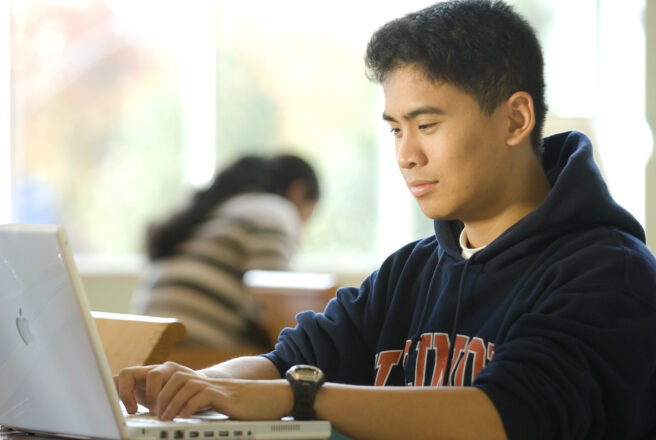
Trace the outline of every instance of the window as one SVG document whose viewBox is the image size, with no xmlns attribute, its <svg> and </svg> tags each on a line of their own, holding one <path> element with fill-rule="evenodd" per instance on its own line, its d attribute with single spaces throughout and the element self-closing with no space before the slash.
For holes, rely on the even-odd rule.
<svg viewBox="0 0 656 440">
<path fill-rule="evenodd" d="M 181 196 L 188 183 L 184 165 L 182 76 L 180 45 L 195 49 L 193 36 L 177 45 L 171 30 L 175 23 L 181 35 L 187 35 L 184 23 L 175 20 L 176 10 L 159 10 L 146 26 L 140 26 L 154 11 L 129 9 L 119 3 L 96 1 L 14 1 L 12 13 L 11 53 L 13 136 L 11 219 L 18 222 L 59 223 L 66 225 L 75 252 L 88 253 L 128 253 L 138 250 L 145 220 L 165 209 L 167 202 Z"/>
<path fill-rule="evenodd" d="M 342 261 L 365 255 L 370 266 L 407 241 L 432 233 L 432 223 L 424 218 L 405 189 L 394 162 L 393 142 L 381 119 L 382 99 L 379 87 L 366 80 L 361 56 L 371 33 L 385 21 L 433 2 L 419 1 L 389 3 L 340 1 L 318 4 L 289 0 L 275 2 L 215 0 L 209 1 L 132 2 L 128 0 L 14 0 L 2 8 L 2 20 L 11 23 L 11 32 L 0 36 L 1 74 L 11 86 L 0 91 L 12 105 L 0 117 L 11 138 L 0 142 L 3 168 L 0 184 L 0 215 L 13 221 L 59 223 L 65 225 L 76 253 L 122 255 L 140 253 L 146 224 L 178 207 L 193 188 L 207 184 L 215 169 L 246 152 L 291 150 L 311 160 L 321 176 L 324 196 L 303 238 L 304 261 L 331 256 Z M 640 22 L 644 1 L 611 2 L 591 0 L 577 2 L 515 0 L 518 9 L 536 26 L 545 49 L 549 105 L 552 111 L 546 130 L 581 128 L 598 141 L 601 162 L 615 197 L 644 222 L 644 173 L 636 172 L 634 162 L 645 163 L 651 139 L 644 117 L 644 38 Z M 623 139 L 627 126 L 635 135 L 630 145 Z M 624 29 L 618 46 L 618 25 Z M 620 78 L 623 92 L 613 86 Z"/>
</svg>

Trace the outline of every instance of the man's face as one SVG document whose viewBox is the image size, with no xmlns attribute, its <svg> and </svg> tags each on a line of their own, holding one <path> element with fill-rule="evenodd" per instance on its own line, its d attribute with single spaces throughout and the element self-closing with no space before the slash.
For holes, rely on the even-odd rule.
<svg viewBox="0 0 656 440">
<path fill-rule="evenodd" d="M 383 83 L 385 102 L 384 119 L 388 121 L 395 139 L 397 162 L 410 191 L 417 200 L 424 214 L 433 219 L 459 219 L 465 222 L 489 219 L 500 213 L 504 208 L 510 189 L 504 176 L 507 172 L 508 161 L 506 157 L 508 151 L 505 140 L 508 132 L 508 121 L 502 104 L 491 114 L 484 113 L 474 98 L 447 83 L 429 81 L 421 70 L 406 65 L 389 73 Z"/>
</svg>

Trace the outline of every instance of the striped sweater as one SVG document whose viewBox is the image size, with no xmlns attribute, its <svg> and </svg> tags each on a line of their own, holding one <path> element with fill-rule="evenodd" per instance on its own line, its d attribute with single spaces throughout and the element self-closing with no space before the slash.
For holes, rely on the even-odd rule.
<svg viewBox="0 0 656 440">
<path fill-rule="evenodd" d="M 188 334 L 186 343 L 222 348 L 227 348 L 249 344 L 262 344 L 262 336 L 258 329 L 259 314 L 257 304 L 242 284 L 242 275 L 250 269 L 288 270 L 290 260 L 295 250 L 301 225 L 298 211 L 292 203 L 278 195 L 263 193 L 246 193 L 234 197 L 221 204 L 211 215 L 206 222 L 198 226 L 187 240 L 179 245 L 174 256 L 151 262 L 144 272 L 140 285 L 134 294 L 131 309 L 132 313 L 176 317 L 186 325 Z"/>
</svg>

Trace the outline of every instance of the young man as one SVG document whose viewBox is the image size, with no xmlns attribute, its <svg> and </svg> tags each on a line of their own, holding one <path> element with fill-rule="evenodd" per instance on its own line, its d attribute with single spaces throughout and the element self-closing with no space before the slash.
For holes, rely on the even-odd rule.
<svg viewBox="0 0 656 440">
<path fill-rule="evenodd" d="M 260 357 L 239 358 L 198 372 L 173 364 L 125 369 L 117 379 L 118 391 L 128 410 L 135 411 L 137 399 L 166 420 L 208 406 L 237 418 L 276 418 L 291 414 L 329 419 L 337 430 L 353 438 L 391 439 L 410 438 L 595 438 L 654 438 L 656 434 L 656 261 L 644 245 L 645 235 L 637 221 L 613 201 L 592 158 L 590 142 L 581 133 L 565 133 L 541 140 L 545 114 L 542 54 L 532 28 L 509 7 L 501 2 L 461 1 L 440 3 L 386 24 L 370 39 L 366 60 L 371 76 L 382 83 L 385 97 L 384 119 L 390 123 L 400 170 L 424 213 L 435 221 L 435 236 L 409 244 L 392 255 L 358 288 L 341 289 L 322 314 L 299 314 L 297 328 L 284 331 L 274 352 Z M 289 373 L 291 387 L 283 378 L 287 369 L 298 364 L 318 365 L 328 381 L 321 386 L 321 372 L 302 367 Z M 304 396 L 300 382 L 310 391 Z"/>
</svg>

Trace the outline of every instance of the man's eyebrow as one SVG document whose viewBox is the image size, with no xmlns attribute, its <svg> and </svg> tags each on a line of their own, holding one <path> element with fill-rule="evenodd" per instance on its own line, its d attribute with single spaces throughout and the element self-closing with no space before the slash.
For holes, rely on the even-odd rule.
<svg viewBox="0 0 656 440">
<path fill-rule="evenodd" d="M 446 113 L 442 109 L 432 106 L 423 106 L 415 109 L 403 115 L 403 119 L 407 120 L 411 120 L 420 115 L 429 114 L 437 115 Z M 386 121 L 393 122 L 398 122 L 391 116 L 383 112 L 382 118 Z"/>
</svg>

